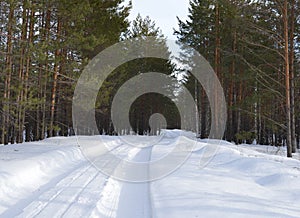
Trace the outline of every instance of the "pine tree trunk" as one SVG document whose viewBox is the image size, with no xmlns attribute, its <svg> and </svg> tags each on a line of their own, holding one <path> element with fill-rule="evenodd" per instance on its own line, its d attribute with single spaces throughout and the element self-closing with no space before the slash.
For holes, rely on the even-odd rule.
<svg viewBox="0 0 300 218">
<path fill-rule="evenodd" d="M 57 85 L 58 80 L 59 68 L 59 60 L 61 51 L 60 48 L 57 48 L 55 54 L 55 63 L 53 75 L 53 81 L 51 95 L 51 102 L 50 117 L 49 136 L 50 137 L 52 137 L 54 134 L 54 122 L 56 103 Z M 57 37 L 57 41 L 60 41 L 61 28 L 61 24 L 60 19 L 58 19 L 57 26 L 57 31 L 56 33 Z"/>
<path fill-rule="evenodd" d="M 221 62 L 220 49 L 221 45 L 220 30 L 220 10 L 219 5 L 220 4 L 216 3 L 215 10 L 215 72 L 220 81 L 220 71 Z M 218 131 L 219 124 L 220 120 L 219 121 L 218 107 L 220 107 L 218 100 L 218 96 L 222 93 L 218 93 L 217 88 L 214 88 L 215 92 L 214 93 L 214 101 L 212 105 L 213 105 L 214 111 L 213 110 L 211 111 L 212 123 L 213 124 L 214 123 L 214 125 L 216 129 L 212 129 L 211 132 L 213 133 L 212 138 L 216 138 L 215 132 L 216 134 Z M 210 127 L 212 128 L 213 125 Z"/>
<path fill-rule="evenodd" d="M 201 137 L 202 139 L 207 137 L 208 136 L 207 133 L 207 122 L 206 122 L 208 115 L 207 105 L 206 94 L 204 90 L 202 88 L 201 103 Z"/>
<path fill-rule="evenodd" d="M 44 139 L 46 134 L 46 106 L 47 100 L 46 102 L 47 92 L 48 73 L 49 68 L 48 65 L 48 49 L 46 49 L 45 54 L 46 60 L 45 58 L 44 71 L 44 75 L 42 85 L 40 88 L 40 93 L 41 91 L 43 99 L 42 106 L 42 112 L 41 133 L 41 139 Z M 45 32 L 43 37 L 45 42 L 49 42 L 50 29 L 51 15 L 51 11 L 49 8 L 46 10 L 45 27 Z"/>
<path fill-rule="evenodd" d="M 36 108 L 36 127 L 35 132 L 36 140 L 40 140 L 42 139 L 41 134 L 41 122 L 42 124 L 41 118 L 42 104 L 44 103 L 39 103 Z M 38 83 L 38 88 L 37 97 L 40 101 L 42 99 L 43 91 L 42 93 L 43 81 L 43 70 L 42 64 L 39 64 L 39 68 Z"/>
<path fill-rule="evenodd" d="M 23 100 L 23 78 L 24 64 L 24 60 L 25 50 L 24 45 L 23 45 L 27 37 L 27 28 L 28 18 L 27 14 L 26 1 L 23 1 L 22 23 L 21 42 L 22 44 L 20 50 L 20 64 L 18 77 L 19 81 L 19 87 L 17 101 L 17 115 L 18 113 L 17 120 L 17 133 L 16 142 L 18 143 L 22 143 L 23 141 L 23 136 L 22 131 L 23 133 L 23 128 L 21 125 L 21 115 Z"/>
<path fill-rule="evenodd" d="M 292 1 L 291 10 L 290 21 L 291 25 L 290 34 L 290 61 L 290 84 L 291 108 L 291 140 L 292 152 L 295 153 L 297 149 L 297 144 L 295 132 L 296 127 L 295 124 L 295 90 L 294 71 L 294 42 L 295 22 L 295 10 L 294 6 L 295 4 L 295 0 Z"/>
<path fill-rule="evenodd" d="M 21 125 L 24 126 L 25 126 L 26 113 L 26 105 L 28 100 L 29 82 L 29 74 L 31 66 L 31 58 L 30 53 L 32 53 L 28 50 L 27 52 L 28 52 L 26 59 L 26 64 L 24 80 L 24 97 L 25 107 L 22 108 L 22 121 Z M 31 9 L 30 18 L 29 31 L 28 44 L 31 45 L 32 41 L 33 41 L 34 27 L 34 19 L 35 13 L 33 9 Z M 31 140 L 27 135 L 26 137 L 26 141 Z M 30 49 L 30 46 L 27 47 L 29 47 L 28 49 Z"/>
<path fill-rule="evenodd" d="M 199 124 L 199 117 L 198 102 L 198 83 L 196 77 L 195 80 L 195 116 L 196 120 L 195 118 L 196 126 L 195 124 L 196 130 L 196 136 L 198 139 L 200 135 Z"/>
<path fill-rule="evenodd" d="M 228 101 L 229 106 L 228 113 L 228 123 L 227 136 L 227 140 L 231 141 L 234 139 L 234 135 L 233 131 L 237 128 L 234 126 L 234 110 L 233 112 L 234 98 L 235 82 L 234 82 L 236 66 L 235 57 L 236 50 L 237 36 L 236 29 L 233 34 L 233 39 L 232 48 L 233 58 L 231 63 L 230 74 L 229 90 L 228 97 Z"/>
<path fill-rule="evenodd" d="M 18 75 L 19 81 L 19 85 L 20 87 L 17 100 L 17 111 L 18 115 L 17 128 L 17 136 L 16 140 L 18 144 L 23 142 L 23 129 L 24 127 L 22 123 L 22 110 L 24 102 L 24 78 L 25 52 L 25 46 L 24 44 L 27 39 L 28 18 L 28 11 L 26 5 L 26 0 L 24 0 L 23 3 L 22 23 L 21 44 L 22 42 L 20 53 L 20 58 L 19 77 Z"/>
<path fill-rule="evenodd" d="M 292 157 L 292 153 L 291 124 L 291 111 L 290 90 L 290 72 L 289 63 L 290 65 L 289 58 L 289 44 L 288 23 L 288 4 L 287 0 L 284 1 L 283 12 L 283 16 L 284 30 L 283 28 L 284 34 L 284 55 L 285 75 L 285 79 L 286 99 L 286 115 L 287 137 L 287 157 Z"/>
<path fill-rule="evenodd" d="M 8 144 L 9 140 L 10 110 L 10 97 L 11 87 L 12 67 L 12 53 L 13 49 L 12 38 L 13 31 L 14 15 L 14 5 L 10 3 L 10 6 L 8 18 L 8 22 L 7 41 L 7 51 L 5 63 L 5 70 L 6 74 L 4 87 L 3 104 L 2 125 L 2 130 L 1 143 L 4 144 Z"/>
<path fill-rule="evenodd" d="M 236 129 L 236 133 L 239 133 L 241 130 L 241 112 L 239 109 L 237 112 L 237 118 L 236 125 L 237 125 Z M 242 102 L 243 89 L 243 85 L 241 81 L 239 85 L 238 98 L 237 96 L 238 100 L 238 104 L 241 104 Z M 236 142 L 238 142 L 236 138 L 235 136 Z"/>
</svg>

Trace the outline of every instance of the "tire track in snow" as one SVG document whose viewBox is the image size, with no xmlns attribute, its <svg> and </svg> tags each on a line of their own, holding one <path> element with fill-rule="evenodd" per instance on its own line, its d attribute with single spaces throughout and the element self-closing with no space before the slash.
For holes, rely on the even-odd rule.
<svg viewBox="0 0 300 218">
<path fill-rule="evenodd" d="M 123 187 L 120 196 L 118 207 L 117 218 L 129 217 L 148 218 L 152 218 L 152 208 L 150 198 L 150 183 L 148 182 L 132 183 L 134 182 L 123 182 Z M 151 158 L 152 147 L 148 147 L 140 150 L 132 159 L 132 161 L 138 161 L 149 162 Z M 149 170 L 147 167 L 147 172 L 143 172 L 149 177 Z M 132 172 L 127 172 L 130 173 Z"/>
<path fill-rule="evenodd" d="M 152 209 L 150 193 L 150 182 L 139 183 L 127 182 L 119 181 L 111 177 L 107 181 L 102 193 L 102 196 L 92 214 L 93 217 L 112 218 L 148 218 L 152 217 Z M 128 153 L 130 161 L 141 162 L 149 162 L 151 158 L 151 154 L 152 148 L 150 147 L 142 149 L 138 148 L 131 148 Z M 133 169 L 126 169 L 121 162 L 116 168 L 115 170 L 121 171 L 123 173 L 136 173 L 134 172 L 128 172 Z M 143 172 L 148 175 L 149 172 Z"/>
</svg>

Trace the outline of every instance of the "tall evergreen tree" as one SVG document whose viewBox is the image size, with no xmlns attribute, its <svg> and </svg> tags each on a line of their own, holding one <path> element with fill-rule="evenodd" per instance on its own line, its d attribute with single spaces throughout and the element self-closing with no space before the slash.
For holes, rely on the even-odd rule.
<svg viewBox="0 0 300 218">
<path fill-rule="evenodd" d="M 127 129 L 114 129 L 111 120 L 111 105 L 114 97 L 120 87 L 127 81 L 137 75 L 150 72 L 157 72 L 164 73 L 168 75 L 171 75 L 173 71 L 173 66 L 170 61 L 153 58 L 143 58 L 141 55 L 141 58 L 134 60 L 122 65 L 111 74 L 106 80 L 102 86 L 98 95 L 97 105 L 99 128 L 105 132 L 110 134 L 115 133 L 121 134 L 122 132 L 129 133 L 131 127 L 123 127 Z M 174 105 L 170 106 L 170 104 L 165 104 L 166 101 L 170 103 L 168 99 L 174 97 L 172 91 L 170 91 L 168 96 L 162 96 L 152 93 L 141 96 L 133 102 L 131 109 L 130 117 L 131 125 L 134 131 L 139 134 L 144 134 L 149 131 L 149 119 L 152 114 L 157 113 L 161 113 L 165 115 L 172 111 L 173 116 L 168 116 L 169 120 L 169 127 L 176 127 L 176 109 L 174 113 Z M 139 45 L 144 46 L 143 41 L 143 37 L 156 37 L 156 44 L 150 48 L 163 53 L 168 57 L 171 55 L 166 44 L 166 40 L 161 31 L 149 17 L 142 18 L 139 14 L 132 23 L 131 29 L 127 32 L 126 37 L 127 40 L 137 40 L 134 38 L 139 37 Z M 143 84 L 136 84 L 138 89 L 142 89 Z M 130 101 L 130 99 L 124 99 Z M 169 105 L 166 108 L 165 105 Z"/>
<path fill-rule="evenodd" d="M 216 1 L 194 0 L 190 2 L 189 18 L 186 22 L 178 19 L 179 29 L 176 33 L 179 41 L 193 47 L 211 62 L 224 88 L 228 104 L 228 120 L 225 136 L 226 140 L 234 140 L 238 142 L 246 140 L 250 143 L 254 139 L 262 144 L 281 144 L 285 142 L 295 151 L 295 124 L 293 120 L 297 120 L 295 116 L 294 96 L 295 70 L 295 62 L 297 42 L 296 31 L 298 24 L 297 8 L 298 1 L 286 2 L 282 1 L 258 1 L 252 2 L 246 1 L 224 0 Z M 205 98 L 199 101 L 202 135 L 206 135 L 207 124 L 205 120 L 208 115 L 204 106 Z M 192 63 L 189 50 L 182 55 L 182 63 Z M 187 86 L 194 87 L 194 78 L 187 76 Z M 197 96 L 203 96 L 200 91 Z M 283 107 L 284 101 L 287 106 Z M 289 151 L 287 156 L 291 156 Z"/>
</svg>

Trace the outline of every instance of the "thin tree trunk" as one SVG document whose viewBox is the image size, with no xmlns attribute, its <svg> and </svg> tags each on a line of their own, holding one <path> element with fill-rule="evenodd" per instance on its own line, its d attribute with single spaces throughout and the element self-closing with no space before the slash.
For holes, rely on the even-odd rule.
<svg viewBox="0 0 300 218">
<path fill-rule="evenodd" d="M 292 152 L 295 153 L 297 149 L 297 144 L 295 132 L 296 127 L 295 124 L 295 90 L 294 71 L 294 39 L 295 23 L 294 18 L 295 20 L 295 10 L 294 6 L 295 4 L 295 0 L 292 0 L 291 11 L 291 16 L 290 21 L 291 25 L 290 36 L 290 60 L 290 84 L 291 108 L 291 140 Z"/>
<path fill-rule="evenodd" d="M 8 144 L 9 138 L 9 134 L 10 110 L 10 99 L 12 68 L 12 53 L 13 49 L 12 40 L 13 29 L 14 17 L 14 6 L 12 3 L 10 6 L 8 18 L 8 22 L 7 41 L 7 53 L 6 57 L 5 66 L 6 75 L 4 87 L 3 104 L 2 125 L 2 135 L 1 140 L 2 140 L 1 144 Z"/>
<path fill-rule="evenodd" d="M 51 96 L 51 101 L 50 118 L 49 137 L 52 137 L 54 132 L 54 120 L 56 104 L 57 85 L 58 80 L 59 68 L 59 61 L 61 50 L 58 48 L 57 47 L 55 54 L 55 63 L 53 75 L 53 80 Z M 57 29 L 57 41 L 59 41 L 60 40 L 61 24 L 60 20 L 58 18 Z"/>
<path fill-rule="evenodd" d="M 41 140 L 41 123 L 42 123 L 41 119 L 41 115 L 42 103 L 39 103 L 36 108 L 36 127 L 35 132 L 36 140 Z M 38 85 L 39 89 L 38 90 L 37 97 L 39 100 L 43 98 L 42 97 L 43 93 L 41 92 L 42 90 L 43 80 L 42 82 L 43 78 L 42 72 L 43 74 L 42 68 L 42 64 L 39 64 L 39 70 L 38 81 Z"/>
<path fill-rule="evenodd" d="M 34 19 L 35 13 L 34 9 L 31 9 L 30 18 L 29 30 L 28 45 L 28 53 L 26 59 L 26 65 L 24 81 L 24 101 L 26 104 L 28 100 L 29 82 L 29 73 L 31 65 L 31 61 L 30 50 L 29 50 L 31 46 L 30 46 L 33 40 L 34 28 Z M 25 103 L 25 107 L 22 108 L 22 121 L 21 125 L 24 126 L 25 126 L 26 113 L 26 105 Z M 26 138 L 28 142 L 29 137 L 27 135 Z"/>
<path fill-rule="evenodd" d="M 206 122 L 208 115 L 207 105 L 206 94 L 204 90 L 202 88 L 201 107 L 201 138 L 206 138 L 208 136 L 207 133 L 207 122 Z"/>
<path fill-rule="evenodd" d="M 231 64 L 230 73 L 229 92 L 228 97 L 229 101 L 228 120 L 227 139 L 228 140 L 232 141 L 234 138 L 233 132 L 236 127 L 234 125 L 234 113 L 233 109 L 234 101 L 235 100 L 234 97 L 235 82 L 234 82 L 236 66 L 235 57 L 236 50 L 237 36 L 236 30 L 234 30 L 233 36 L 232 51 L 234 56 L 233 57 Z"/>
<path fill-rule="evenodd" d="M 21 44 L 22 42 L 20 54 L 20 59 L 19 78 L 19 87 L 20 85 L 17 101 L 17 111 L 18 115 L 17 128 L 17 140 L 16 138 L 17 143 L 22 143 L 23 141 L 23 133 L 22 114 L 22 109 L 24 102 L 24 88 L 23 90 L 24 84 L 24 63 L 25 57 L 24 59 L 25 53 L 25 46 L 24 44 L 27 38 L 28 17 L 28 11 L 26 5 L 26 0 L 24 0 L 23 3 L 22 23 Z"/>
<path fill-rule="evenodd" d="M 42 104 L 43 104 L 42 102 L 38 104 L 36 110 L 36 131 L 35 129 L 36 140 L 41 140 L 41 126 L 42 120 L 41 122 Z M 45 72 L 43 72 L 43 64 L 41 61 L 38 66 L 39 66 L 38 85 L 39 88 L 37 92 L 37 97 L 40 101 L 42 99 L 43 91 L 42 93 L 43 79 L 43 73 L 47 73 Z M 45 20 L 45 10 L 41 10 L 42 19 L 40 24 L 42 28 L 44 28 Z M 45 34 L 44 32 L 42 39 L 43 37 L 44 41 L 42 42 L 45 42 L 45 37 L 44 39 Z M 44 31 L 46 30 L 44 29 L 43 29 Z"/>
<path fill-rule="evenodd" d="M 283 10 L 284 36 L 284 55 L 285 75 L 285 79 L 286 99 L 286 113 L 287 139 L 287 157 L 292 157 L 292 153 L 291 130 L 291 110 L 290 91 L 290 72 L 289 63 L 290 65 L 289 58 L 289 43 L 288 24 L 288 1 L 286 0 L 284 2 Z"/>
<path fill-rule="evenodd" d="M 236 133 L 239 133 L 241 130 L 241 112 L 239 109 L 237 112 L 237 122 L 236 120 L 237 125 L 236 129 Z M 240 82 L 238 94 L 238 104 L 240 105 L 242 101 L 243 89 L 243 84 L 244 83 Z M 236 142 L 237 143 L 239 143 L 237 139 L 236 138 L 235 136 Z"/>
<path fill-rule="evenodd" d="M 221 61 L 220 50 L 221 45 L 220 32 L 220 10 L 218 2 L 217 1 L 215 8 L 215 72 L 219 79 L 221 79 L 220 76 L 220 65 Z M 214 111 L 211 111 L 212 123 L 213 124 L 213 122 L 216 129 L 212 129 L 211 131 L 213 134 L 211 137 L 214 138 L 216 137 L 215 133 L 219 132 L 218 131 L 219 124 L 220 120 L 219 121 L 218 107 L 222 106 L 220 104 L 219 106 L 218 98 L 219 94 L 216 88 L 215 89 L 214 96 L 214 100 L 213 105 Z M 213 126 L 213 125 L 211 125 L 211 129 Z"/>
<path fill-rule="evenodd" d="M 68 105 L 67 96 L 65 95 L 63 97 L 64 90 L 66 90 L 67 87 L 60 84 L 57 84 L 57 93 L 62 93 L 61 98 L 65 97 L 63 98 L 67 99 L 64 101 L 59 99 L 57 99 L 58 105 L 57 103 L 56 110 L 57 111 L 54 122 L 58 123 L 59 122 L 60 124 L 61 122 L 59 135 L 63 135 L 64 134 L 65 126 L 67 122 L 67 115 L 66 117 L 63 113 L 65 109 L 66 109 Z M 60 54 L 59 71 L 58 75 L 60 75 L 64 74 L 66 64 L 67 56 L 67 49 L 64 49 L 64 48 L 60 50 Z M 61 34 L 64 34 L 64 32 L 61 32 Z"/>
<path fill-rule="evenodd" d="M 196 77 L 195 80 L 195 114 L 196 118 L 195 116 L 196 120 L 195 118 L 196 126 L 196 137 L 198 138 L 200 136 L 199 125 L 199 117 L 198 102 L 198 83 Z"/>
<path fill-rule="evenodd" d="M 41 133 L 41 139 L 43 139 L 45 138 L 46 128 L 46 104 L 47 90 L 48 72 L 48 68 L 49 70 L 48 63 L 48 48 L 45 53 L 46 61 L 45 59 L 44 70 L 44 79 L 40 92 L 44 94 L 42 94 L 43 99 L 42 108 L 42 114 Z M 45 27 L 44 40 L 45 42 L 49 42 L 50 28 L 51 14 L 51 10 L 47 8 L 46 15 Z"/>
</svg>

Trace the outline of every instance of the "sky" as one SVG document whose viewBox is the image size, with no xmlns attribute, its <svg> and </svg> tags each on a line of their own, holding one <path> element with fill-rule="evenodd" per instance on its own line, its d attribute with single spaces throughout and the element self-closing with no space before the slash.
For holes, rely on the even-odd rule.
<svg viewBox="0 0 300 218">
<path fill-rule="evenodd" d="M 156 24 L 161 29 L 163 34 L 169 38 L 167 39 L 171 39 L 175 40 L 177 38 L 173 34 L 173 28 L 178 29 L 178 23 L 176 17 L 177 16 L 182 20 L 186 20 L 188 14 L 189 0 L 132 0 L 133 7 L 129 18 L 131 21 L 135 19 L 139 12 L 143 18 L 144 17 L 149 16 Z"/>
</svg>

